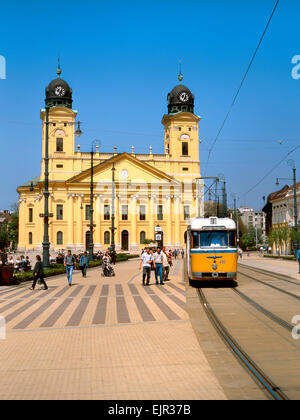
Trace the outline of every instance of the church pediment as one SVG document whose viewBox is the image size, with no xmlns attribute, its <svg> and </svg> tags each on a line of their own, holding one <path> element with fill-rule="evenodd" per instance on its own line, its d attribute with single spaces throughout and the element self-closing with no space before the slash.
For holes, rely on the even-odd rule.
<svg viewBox="0 0 300 420">
<path fill-rule="evenodd" d="M 135 184 L 144 183 L 156 183 L 160 184 L 179 183 L 174 178 L 170 176 L 150 165 L 126 153 L 122 153 L 104 162 L 99 164 L 94 167 L 94 183 L 102 183 L 111 182 L 112 178 L 112 167 L 115 166 L 115 181 L 118 182 Z M 67 182 L 67 184 L 80 183 L 90 183 L 91 177 L 91 168 L 71 178 Z"/>
</svg>

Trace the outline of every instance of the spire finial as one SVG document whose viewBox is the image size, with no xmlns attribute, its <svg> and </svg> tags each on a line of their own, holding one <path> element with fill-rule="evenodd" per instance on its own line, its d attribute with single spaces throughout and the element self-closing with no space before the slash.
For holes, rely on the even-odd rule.
<svg viewBox="0 0 300 420">
<path fill-rule="evenodd" d="M 181 85 L 183 78 L 183 77 L 181 65 L 181 60 L 179 60 L 179 72 L 178 79 Z"/>
<path fill-rule="evenodd" d="M 58 57 L 58 62 L 57 75 L 59 79 L 62 72 L 60 65 L 60 54 Z"/>
</svg>

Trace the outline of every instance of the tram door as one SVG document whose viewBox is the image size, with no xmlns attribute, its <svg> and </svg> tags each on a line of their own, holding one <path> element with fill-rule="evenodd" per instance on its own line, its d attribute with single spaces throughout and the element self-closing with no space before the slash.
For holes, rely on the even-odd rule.
<svg viewBox="0 0 300 420">
<path fill-rule="evenodd" d="M 122 250 L 127 251 L 129 250 L 129 235 L 128 231 L 124 230 L 123 232 L 122 230 L 121 239 L 121 246 Z"/>
</svg>

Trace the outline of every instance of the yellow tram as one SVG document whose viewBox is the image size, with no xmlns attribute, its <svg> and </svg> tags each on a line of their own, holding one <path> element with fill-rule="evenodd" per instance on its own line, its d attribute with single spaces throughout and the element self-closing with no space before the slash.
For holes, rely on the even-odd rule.
<svg viewBox="0 0 300 420">
<path fill-rule="evenodd" d="M 211 217 L 209 218 L 196 218 L 191 221 L 188 227 L 187 238 L 187 265 L 188 275 L 191 282 L 197 280 L 235 280 L 237 275 L 237 247 L 236 224 L 232 219 L 224 218 Z"/>
</svg>

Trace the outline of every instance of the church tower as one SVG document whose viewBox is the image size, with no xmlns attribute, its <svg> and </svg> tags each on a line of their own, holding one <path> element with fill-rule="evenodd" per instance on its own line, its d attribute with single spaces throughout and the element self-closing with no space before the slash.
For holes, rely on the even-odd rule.
<svg viewBox="0 0 300 420">
<path fill-rule="evenodd" d="M 49 180 L 64 180 L 72 176 L 73 169 L 71 164 L 70 157 L 74 157 L 75 153 L 75 120 L 77 115 L 76 111 L 72 110 L 72 90 L 67 82 L 60 77 L 62 71 L 59 64 L 57 71 L 57 78 L 52 81 L 45 89 L 45 103 L 49 110 Z M 45 140 L 46 130 L 46 110 L 42 108 L 40 116 L 43 123 L 43 158 L 41 172 L 41 179 L 43 179 L 44 173 Z"/>
<path fill-rule="evenodd" d="M 170 159 L 179 161 L 188 159 L 195 162 L 199 160 L 199 139 L 198 124 L 201 118 L 194 114 L 194 96 L 190 90 L 182 84 L 183 77 L 181 72 L 178 77 L 180 84 L 174 87 L 167 97 L 168 103 L 168 114 L 164 115 L 162 122 L 164 126 L 164 144 L 165 154 L 170 156 Z"/>
</svg>

